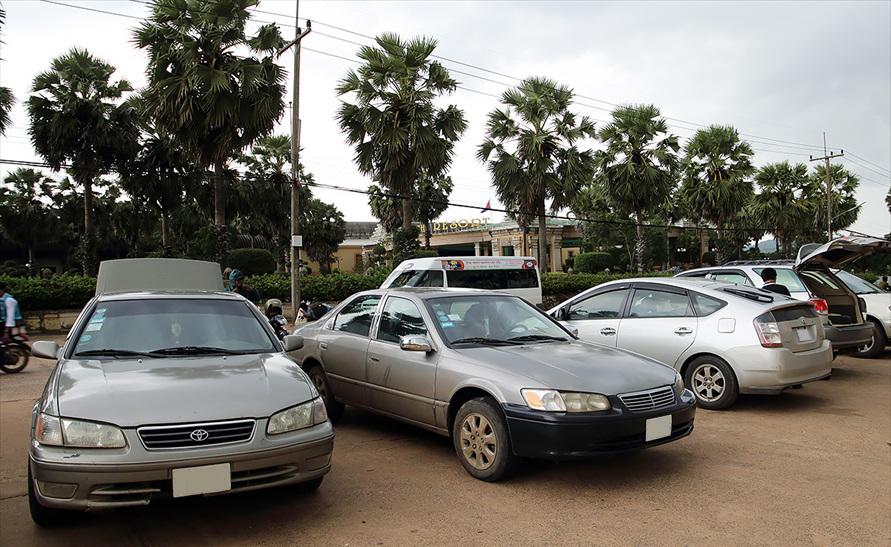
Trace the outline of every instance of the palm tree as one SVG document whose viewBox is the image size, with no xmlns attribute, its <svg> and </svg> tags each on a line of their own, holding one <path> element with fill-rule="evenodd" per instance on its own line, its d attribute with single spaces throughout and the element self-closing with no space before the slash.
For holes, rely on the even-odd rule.
<svg viewBox="0 0 891 547">
<path fill-rule="evenodd" d="M 787 161 L 777 163 L 773 163 L 762 166 L 755 175 L 755 181 L 759 189 L 753 200 L 753 212 L 757 223 L 768 228 L 777 241 L 777 248 L 786 257 L 790 256 L 791 244 L 794 237 L 812 224 L 814 213 L 813 201 L 808 198 L 815 193 L 813 182 L 808 176 L 806 165 L 799 163 L 792 165 Z"/>
<path fill-rule="evenodd" d="M 547 272 L 546 251 L 547 247 L 546 200 L 551 199 L 550 210 L 556 211 L 568 206 L 582 187 L 592 179 L 595 165 L 594 156 L 591 150 L 581 150 L 577 144 L 584 139 L 595 137 L 594 123 L 587 117 L 579 118 L 569 110 L 573 97 L 572 89 L 545 78 L 533 77 L 525 80 L 518 87 L 505 91 L 501 98 L 504 109 L 495 109 L 489 114 L 486 137 L 479 147 L 477 157 L 487 164 L 499 199 L 507 208 L 519 211 L 514 216 L 524 230 L 532 218 L 538 216 L 539 253 L 537 258 L 542 272 Z"/>
<path fill-rule="evenodd" d="M 150 17 L 137 28 L 134 41 L 138 47 L 147 50 L 149 61 L 147 69 L 148 87 L 144 94 L 149 115 L 161 130 L 187 151 L 195 163 L 202 168 L 214 170 L 214 224 L 219 240 L 219 255 L 226 250 L 225 172 L 228 162 L 261 137 L 270 133 L 284 110 L 283 72 L 274 59 L 275 51 L 284 43 L 276 24 L 262 25 L 252 37 L 245 34 L 250 15 L 248 9 L 258 4 L 257 0 L 152 0 Z M 240 51 L 249 51 L 250 55 L 241 55 Z"/>
<path fill-rule="evenodd" d="M 96 272 L 96 255 L 93 219 L 93 183 L 103 174 L 107 173 L 116 162 L 132 152 L 137 133 L 132 106 L 121 101 L 123 94 L 133 90 L 127 80 L 111 81 L 114 67 L 95 57 L 85 50 L 74 48 L 64 55 L 53 60 L 49 70 L 40 74 L 34 79 L 31 96 L 27 102 L 30 123 L 29 132 L 34 148 L 55 171 L 61 169 L 65 163 L 69 163 L 68 172 L 83 190 L 84 212 L 84 227 L 82 240 L 84 273 L 90 275 Z"/>
<path fill-rule="evenodd" d="M 431 228 L 431 222 L 444 212 L 448 207 L 448 199 L 454 187 L 451 177 L 441 174 L 437 176 L 430 176 L 421 171 L 418 178 L 418 183 L 413 193 L 413 217 L 419 220 L 424 226 L 425 247 L 429 249 L 432 235 Z M 372 214 L 380 220 L 385 230 L 390 234 L 401 227 L 403 223 L 402 209 L 399 200 L 377 185 L 370 185 L 367 190 L 369 197 L 369 204 Z"/>
<path fill-rule="evenodd" d="M 463 112 L 454 105 L 438 109 L 433 102 L 438 98 L 455 90 L 457 84 L 444 66 L 430 58 L 438 43 L 434 38 L 418 37 L 404 41 L 396 34 L 382 34 L 376 38 L 376 46 L 363 46 L 357 54 L 363 64 L 356 70 L 350 70 L 336 88 L 339 95 L 353 94 L 353 103 L 343 101 L 337 113 L 338 122 L 356 151 L 354 159 L 361 173 L 372 176 L 385 191 L 402 196 L 402 229 L 411 229 L 414 212 L 411 196 L 415 192 L 421 172 L 434 177 L 447 173 L 452 160 L 454 144 L 467 127 Z"/>
<path fill-rule="evenodd" d="M 56 216 L 49 205 L 41 201 L 41 197 L 51 195 L 54 181 L 36 169 L 20 168 L 6 176 L 4 180 L 5 186 L 0 186 L 0 201 L 3 205 L 3 214 L 0 220 L 0 234 L 13 243 L 24 247 L 27 251 L 29 268 L 33 274 L 34 260 L 34 248 L 52 238 L 56 228 L 54 220 Z"/>
<path fill-rule="evenodd" d="M 607 148 L 598 153 L 600 176 L 610 198 L 622 212 L 633 215 L 636 232 L 635 252 L 637 271 L 642 273 L 645 242 L 642 223 L 643 217 L 663 204 L 675 185 L 678 168 L 677 154 L 679 149 L 678 138 L 668 133 L 667 123 L 655 106 L 648 105 L 618 107 L 612 114 L 612 121 L 601 129 L 598 135 Z"/>
<path fill-rule="evenodd" d="M 740 140 L 737 130 L 730 126 L 712 125 L 705 129 L 698 130 L 686 145 L 686 153 L 683 163 L 684 177 L 679 196 L 692 220 L 699 222 L 705 220 L 712 223 L 717 230 L 719 238 L 723 236 L 724 223 L 745 207 L 754 193 L 750 176 L 755 172 L 752 160 L 754 153 L 749 144 Z M 719 264 L 724 261 L 719 246 L 716 259 Z"/>
</svg>

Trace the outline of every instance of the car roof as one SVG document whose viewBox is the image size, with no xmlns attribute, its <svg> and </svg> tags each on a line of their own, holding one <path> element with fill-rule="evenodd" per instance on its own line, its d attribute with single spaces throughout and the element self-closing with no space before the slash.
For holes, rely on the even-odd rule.
<svg viewBox="0 0 891 547">
<path fill-rule="evenodd" d="M 101 302 L 127 300 L 152 299 L 206 299 L 229 300 L 241 300 L 246 301 L 246 299 L 237 293 L 218 291 L 174 291 L 147 290 L 143 291 L 131 291 L 109 292 L 98 295 L 97 300 Z"/>
<path fill-rule="evenodd" d="M 434 266 L 438 269 L 442 268 L 441 261 L 459 260 L 465 262 L 522 262 L 530 260 L 537 260 L 533 257 L 515 256 L 439 256 L 435 257 L 425 257 L 406 260 L 400 263 L 393 271 L 404 269 L 408 266 L 415 266 L 419 268 L 427 268 Z"/>
</svg>

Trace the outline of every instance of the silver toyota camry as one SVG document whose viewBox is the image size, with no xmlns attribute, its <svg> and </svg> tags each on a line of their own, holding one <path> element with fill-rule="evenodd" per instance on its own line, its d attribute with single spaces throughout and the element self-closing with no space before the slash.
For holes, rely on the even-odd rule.
<svg viewBox="0 0 891 547">
<path fill-rule="evenodd" d="M 325 401 L 330 416 L 336 421 L 347 404 L 361 407 L 451 437 L 460 461 L 472 477 L 493 482 L 509 475 L 519 457 L 554 459 L 584 457 L 599 453 L 648 447 L 677 440 L 692 432 L 696 400 L 673 369 L 646 357 L 582 341 L 542 311 L 516 296 L 486 291 L 403 288 L 365 292 L 354 295 L 321 319 L 296 331 L 305 338 L 305 345 L 291 354 L 307 371 Z"/>
<path fill-rule="evenodd" d="M 34 354 L 59 360 L 33 410 L 29 456 L 28 491 L 32 519 L 39 525 L 54 525 L 72 514 L 68 511 L 144 505 L 156 498 L 237 492 L 300 483 L 306 488 L 317 488 L 330 467 L 334 433 L 319 395 L 305 373 L 283 352 L 301 347 L 302 339 L 289 335 L 281 344 L 254 305 L 238 295 L 223 292 L 218 264 L 175 260 L 128 260 L 102 263 L 96 297 L 85 306 L 62 349 L 53 342 L 35 342 Z"/>
</svg>

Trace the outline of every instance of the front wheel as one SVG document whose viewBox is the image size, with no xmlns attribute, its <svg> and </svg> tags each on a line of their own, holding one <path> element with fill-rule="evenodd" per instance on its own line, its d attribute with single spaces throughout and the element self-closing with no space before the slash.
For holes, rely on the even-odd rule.
<svg viewBox="0 0 891 547">
<path fill-rule="evenodd" d="M 29 361 L 30 355 L 26 348 L 15 345 L 8 345 L 3 349 L 3 353 L 0 357 L 0 369 L 7 373 L 18 373 L 26 367 Z"/>
<path fill-rule="evenodd" d="M 336 400 L 331 389 L 325 372 L 322 367 L 318 365 L 314 365 L 306 372 L 312 381 L 324 402 L 329 418 L 332 423 L 336 423 L 343 414 L 345 406 Z"/>
<path fill-rule="evenodd" d="M 854 357 L 867 358 L 872 358 L 877 357 L 883 353 L 888 342 L 888 339 L 883 329 L 879 324 L 873 323 L 873 335 L 872 339 L 868 345 L 854 353 Z"/>
<path fill-rule="evenodd" d="M 728 408 L 734 404 L 739 394 L 738 382 L 732 369 L 724 360 L 714 356 L 702 356 L 693 360 L 687 368 L 684 377 L 685 384 L 695 395 L 698 406 L 707 409 L 718 410 Z"/>
<path fill-rule="evenodd" d="M 466 402 L 459 408 L 453 424 L 452 433 L 455 450 L 463 466 L 468 473 L 477 479 L 489 482 L 495 482 L 509 477 L 515 468 L 517 459 L 512 450 L 506 421 L 496 402 L 488 397 L 479 397 Z"/>
</svg>

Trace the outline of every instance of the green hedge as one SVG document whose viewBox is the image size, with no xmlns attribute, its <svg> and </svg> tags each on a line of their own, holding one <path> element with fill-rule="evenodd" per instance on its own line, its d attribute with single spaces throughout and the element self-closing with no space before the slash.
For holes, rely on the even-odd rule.
<svg viewBox="0 0 891 547">
<path fill-rule="evenodd" d="M 268 250 L 255 248 L 240 248 L 231 250 L 224 260 L 224 267 L 238 269 L 248 276 L 254 275 L 269 274 L 275 271 L 276 265 L 274 257 Z"/>
<path fill-rule="evenodd" d="M 580 273 L 596 273 L 601 272 L 607 268 L 614 268 L 616 265 L 616 260 L 611 254 L 604 252 L 591 252 L 587 253 L 581 253 L 574 257 L 573 266 L 573 270 Z"/>
<path fill-rule="evenodd" d="M 671 277 L 671 273 L 649 272 L 641 275 L 634 273 L 606 274 L 600 273 L 591 274 L 585 273 L 573 274 L 549 273 L 542 276 L 542 288 L 543 296 L 557 296 L 568 298 L 584 290 L 609 281 L 627 278 L 652 276 Z"/>
<path fill-rule="evenodd" d="M 77 275 L 66 275 L 53 276 L 49 278 L 0 276 L 0 280 L 6 282 L 9 287 L 9 292 L 18 300 L 20 307 L 23 312 L 35 310 L 58 309 L 80 309 L 95 293 L 95 278 Z"/>
<path fill-rule="evenodd" d="M 371 276 L 359 274 L 345 273 L 333 273 L 329 275 L 314 275 L 301 277 L 301 298 L 312 301 L 333 302 L 343 300 L 354 293 L 379 287 L 387 275 L 380 273 Z M 262 299 L 277 298 L 285 301 L 290 299 L 290 279 L 288 275 L 279 273 L 249 277 L 245 282 L 258 290 Z"/>
</svg>

